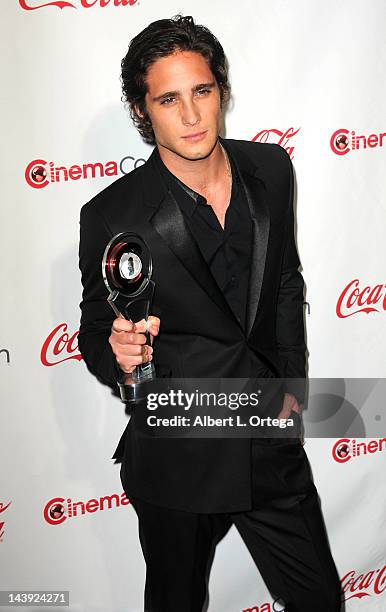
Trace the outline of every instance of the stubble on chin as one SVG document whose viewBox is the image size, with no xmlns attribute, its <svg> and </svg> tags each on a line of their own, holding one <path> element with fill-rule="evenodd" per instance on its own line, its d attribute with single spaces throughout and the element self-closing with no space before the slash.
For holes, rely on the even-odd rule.
<svg viewBox="0 0 386 612">
<path fill-rule="evenodd" d="M 188 161 L 198 161 L 206 159 L 211 155 L 216 146 L 218 142 L 218 137 L 212 145 L 208 147 L 206 147 L 195 151 L 191 151 L 187 146 L 186 148 L 182 147 L 178 149 L 168 149 L 173 152 L 178 156 Z"/>
</svg>

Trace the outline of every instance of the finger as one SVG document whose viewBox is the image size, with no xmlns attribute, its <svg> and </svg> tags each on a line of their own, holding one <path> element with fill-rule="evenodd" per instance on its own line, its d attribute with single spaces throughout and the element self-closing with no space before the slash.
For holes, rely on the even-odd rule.
<svg viewBox="0 0 386 612">
<path fill-rule="evenodd" d="M 111 344 L 115 344 L 120 346 L 135 345 L 143 345 L 147 342 L 145 334 L 136 333 L 122 332 L 113 336 Z"/>
<path fill-rule="evenodd" d="M 291 411 L 289 407 L 283 406 L 279 414 L 276 418 L 281 419 L 287 419 L 290 417 Z"/>
<path fill-rule="evenodd" d="M 159 317 L 149 316 L 147 320 L 143 319 L 135 323 L 135 332 L 142 332 L 150 331 L 153 335 L 157 335 L 159 330 L 160 322 Z"/>
<path fill-rule="evenodd" d="M 131 346 L 137 347 L 140 345 L 146 344 L 146 338 L 143 334 L 139 334 L 126 332 L 120 332 L 118 333 L 112 332 L 108 340 L 111 346 L 114 353 L 116 354 L 121 351 L 126 347 Z"/>
<path fill-rule="evenodd" d="M 159 332 L 160 324 L 160 320 L 157 316 L 150 315 L 148 318 L 147 322 L 147 326 L 149 331 L 152 335 L 157 335 Z"/>
<path fill-rule="evenodd" d="M 293 394 L 286 392 L 285 391 L 284 398 L 284 403 L 291 406 L 298 405 L 297 402 L 296 398 Z"/>
<path fill-rule="evenodd" d="M 119 345 L 116 349 L 116 355 L 124 357 L 135 356 L 139 356 L 149 354 L 153 354 L 153 348 L 148 345 L 139 345 L 130 344 L 126 345 Z"/>
<path fill-rule="evenodd" d="M 301 411 L 300 407 L 296 404 L 296 405 L 291 406 L 291 411 L 292 411 L 296 412 L 300 417 L 301 415 Z"/>
<path fill-rule="evenodd" d="M 134 327 L 134 326 L 133 322 L 126 319 L 122 317 L 119 317 L 114 320 L 111 328 L 112 332 L 117 333 L 125 332 L 129 332 L 133 331 Z"/>
<path fill-rule="evenodd" d="M 141 319 L 140 321 L 134 323 L 134 331 L 137 333 L 143 333 L 147 331 L 147 323 L 145 319 Z"/>
<path fill-rule="evenodd" d="M 152 354 L 145 352 L 147 353 L 139 356 L 132 356 L 126 357 L 120 355 L 116 357 L 117 362 L 120 367 L 125 373 L 129 373 L 133 371 L 134 367 L 141 364 L 146 363 L 152 360 Z"/>
</svg>

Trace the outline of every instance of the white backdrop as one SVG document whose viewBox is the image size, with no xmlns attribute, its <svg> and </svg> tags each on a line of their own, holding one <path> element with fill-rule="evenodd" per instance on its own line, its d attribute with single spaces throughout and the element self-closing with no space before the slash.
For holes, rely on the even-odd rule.
<svg viewBox="0 0 386 612">
<path fill-rule="evenodd" d="M 120 101 L 119 65 L 131 38 L 152 21 L 182 12 L 207 25 L 221 41 L 229 59 L 233 101 L 226 119 L 226 137 L 278 142 L 291 153 L 297 178 L 297 243 L 307 290 L 307 337 L 311 377 L 384 377 L 385 371 L 386 311 L 384 265 L 386 119 L 385 114 L 385 36 L 386 5 L 384 0 L 349 0 L 317 2 L 313 0 L 225 0 L 89 1 L 8 0 L 1 3 L 3 30 L 1 40 L 3 118 L 1 233 L 1 311 L 0 362 L 1 392 L 0 589 L 69 589 L 72 612 L 138 612 L 143 609 L 144 564 L 138 540 L 136 515 L 122 493 L 118 467 L 110 459 L 126 422 L 123 405 L 88 373 L 76 347 L 81 289 L 77 259 L 79 208 L 101 189 L 148 157 L 151 149 L 141 141 Z M 305 447 L 313 469 L 334 556 L 342 581 L 347 612 L 386 612 L 385 483 L 386 447 L 338 462 L 333 451 L 336 440 L 308 439 Z M 209 612 L 272 612 L 272 599 L 234 527 L 218 547 L 211 575 Z M 43 166 L 48 177 L 39 183 L 39 166 Z M 335 142 L 340 134 L 349 138 L 340 145 Z"/>
</svg>

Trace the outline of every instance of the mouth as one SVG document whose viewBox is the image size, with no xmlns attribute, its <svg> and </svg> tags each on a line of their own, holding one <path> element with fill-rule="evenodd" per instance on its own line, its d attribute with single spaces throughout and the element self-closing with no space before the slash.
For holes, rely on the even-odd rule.
<svg viewBox="0 0 386 612">
<path fill-rule="evenodd" d="M 189 142 L 195 142 L 199 141 L 204 138 L 207 132 L 208 131 L 201 131 L 203 132 L 198 132 L 193 134 L 185 135 L 187 136 L 182 136 L 182 139 Z"/>
</svg>

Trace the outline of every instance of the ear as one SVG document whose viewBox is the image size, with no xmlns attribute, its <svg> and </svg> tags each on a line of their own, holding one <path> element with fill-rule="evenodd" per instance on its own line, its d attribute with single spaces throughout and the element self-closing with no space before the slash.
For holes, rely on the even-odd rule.
<svg viewBox="0 0 386 612">
<path fill-rule="evenodd" d="M 134 111 L 139 118 L 140 119 L 142 120 L 144 117 L 144 113 L 142 112 L 137 104 L 135 104 L 134 107 Z"/>
</svg>

